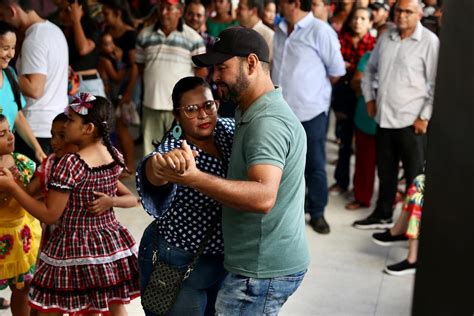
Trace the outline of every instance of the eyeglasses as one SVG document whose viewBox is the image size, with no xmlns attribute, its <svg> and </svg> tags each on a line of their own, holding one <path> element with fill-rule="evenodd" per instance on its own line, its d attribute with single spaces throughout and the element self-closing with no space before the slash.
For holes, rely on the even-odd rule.
<svg viewBox="0 0 474 316">
<path fill-rule="evenodd" d="M 177 109 L 183 109 L 184 112 L 187 117 L 191 119 L 196 118 L 202 109 L 203 109 L 206 114 L 209 115 L 214 115 L 217 111 L 218 107 L 218 103 L 214 100 L 208 100 L 200 104 L 194 104 L 182 106 Z"/>
<path fill-rule="evenodd" d="M 395 10 L 395 13 L 400 15 L 404 13 L 408 16 L 410 16 L 415 13 L 415 11 L 404 9 L 398 8 L 398 6 Z"/>
</svg>

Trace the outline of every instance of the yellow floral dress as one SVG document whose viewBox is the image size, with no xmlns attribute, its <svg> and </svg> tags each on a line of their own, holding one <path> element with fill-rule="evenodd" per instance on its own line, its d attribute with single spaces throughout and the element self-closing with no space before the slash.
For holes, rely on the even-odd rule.
<svg viewBox="0 0 474 316">
<path fill-rule="evenodd" d="M 10 285 L 15 285 L 18 290 L 24 287 L 24 282 L 31 280 L 36 266 L 36 262 L 41 238 L 41 227 L 40 222 L 29 214 L 24 209 L 15 199 L 9 197 L 5 197 L 0 200 L 0 289 L 3 289 Z M 21 154 L 12 153 L 16 165 L 9 169 L 22 185 L 27 185 L 33 176 L 35 168 L 35 163 L 27 157 Z"/>
</svg>

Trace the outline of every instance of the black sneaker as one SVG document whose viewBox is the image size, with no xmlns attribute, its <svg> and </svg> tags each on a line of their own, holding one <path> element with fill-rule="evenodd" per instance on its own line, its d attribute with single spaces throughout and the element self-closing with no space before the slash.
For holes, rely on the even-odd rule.
<svg viewBox="0 0 474 316">
<path fill-rule="evenodd" d="M 393 222 L 391 218 L 386 219 L 382 219 L 375 217 L 370 216 L 365 219 L 356 221 L 353 224 L 354 227 L 360 229 L 366 230 L 371 229 L 388 229 L 392 227 L 393 226 Z"/>
<path fill-rule="evenodd" d="M 316 218 L 312 218 L 309 223 L 313 230 L 320 234 L 329 234 L 330 232 L 330 228 L 323 216 Z"/>
<path fill-rule="evenodd" d="M 394 236 L 391 234 L 389 229 L 388 229 L 381 233 L 374 233 L 372 236 L 373 241 L 377 244 L 383 246 L 390 246 L 399 242 L 406 242 L 408 239 L 405 234 L 402 234 Z"/>
<path fill-rule="evenodd" d="M 404 260 L 400 262 L 399 263 L 387 266 L 384 270 L 386 273 L 395 276 L 399 276 L 415 274 L 416 270 L 416 263 L 409 263 L 408 260 Z"/>
</svg>

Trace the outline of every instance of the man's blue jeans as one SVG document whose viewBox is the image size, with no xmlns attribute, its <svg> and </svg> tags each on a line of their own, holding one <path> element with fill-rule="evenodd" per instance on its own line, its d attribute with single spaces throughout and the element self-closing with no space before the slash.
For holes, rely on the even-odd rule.
<svg viewBox="0 0 474 316">
<path fill-rule="evenodd" d="M 302 123 L 307 135 L 307 150 L 305 176 L 306 176 L 306 183 L 308 191 L 307 197 L 308 205 L 308 211 L 312 218 L 317 218 L 324 215 L 324 210 L 327 204 L 328 198 L 328 190 L 326 172 L 326 135 L 328 120 L 328 115 L 324 112 L 310 120 Z"/>
<path fill-rule="evenodd" d="M 191 274 L 183 283 L 177 299 L 169 315 L 189 315 L 193 316 L 204 315 L 215 315 L 215 310 L 214 306 L 217 293 L 226 275 L 223 265 L 223 256 L 202 255 Z M 157 238 L 157 229 L 153 221 L 146 229 L 141 240 L 139 250 L 140 286 L 142 296 L 148 282 L 153 269 L 152 258 L 154 247 L 154 239 Z M 158 249 L 159 259 L 178 268 L 185 269 L 191 261 L 193 255 L 181 249 L 168 244 L 162 237 L 158 237 Z M 146 316 L 152 316 L 153 313 L 145 311 Z"/>
<path fill-rule="evenodd" d="M 228 316 L 239 315 L 245 316 L 266 315 L 278 315 L 281 308 L 290 296 L 294 293 L 301 283 L 307 270 L 286 276 L 261 279 L 247 277 L 231 273 L 228 274 L 217 297 L 216 306 L 216 314 Z"/>
</svg>

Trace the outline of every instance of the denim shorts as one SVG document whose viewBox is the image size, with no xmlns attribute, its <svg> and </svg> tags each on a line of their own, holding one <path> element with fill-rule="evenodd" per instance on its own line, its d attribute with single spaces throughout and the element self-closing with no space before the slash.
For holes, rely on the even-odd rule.
<svg viewBox="0 0 474 316">
<path fill-rule="evenodd" d="M 294 293 L 301 283 L 304 277 L 306 270 L 293 274 L 279 277 L 260 279 L 247 277 L 231 273 L 229 273 L 223 283 L 218 295 L 216 303 L 216 315 L 243 315 L 253 316 L 260 315 L 278 315 L 281 308 L 290 296 Z"/>
<path fill-rule="evenodd" d="M 215 310 L 214 306 L 217 293 L 226 275 L 223 265 L 223 255 L 207 255 L 203 254 L 199 259 L 196 265 L 190 275 L 183 283 L 175 303 L 169 315 L 215 315 Z M 139 250 L 140 288 L 142 296 L 148 282 L 153 268 L 152 259 L 153 251 L 155 247 L 154 240 L 157 236 L 157 229 L 154 221 L 146 229 L 141 240 Z M 158 255 L 160 260 L 177 268 L 185 269 L 192 260 L 193 255 L 168 243 L 160 236 L 158 236 Z M 154 314 L 145 310 L 146 316 L 151 316 Z"/>
</svg>

